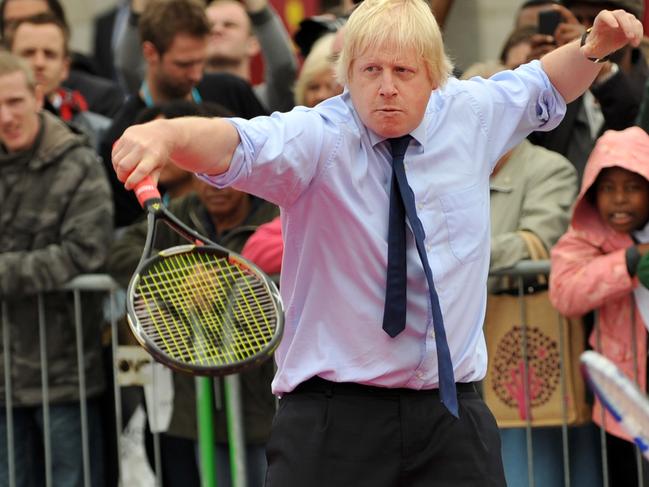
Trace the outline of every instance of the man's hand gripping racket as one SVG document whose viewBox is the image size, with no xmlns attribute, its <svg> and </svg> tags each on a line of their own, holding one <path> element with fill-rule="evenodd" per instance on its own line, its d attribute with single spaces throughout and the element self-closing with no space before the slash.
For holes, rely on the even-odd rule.
<svg viewBox="0 0 649 487">
<path fill-rule="evenodd" d="M 242 257 L 216 244 L 184 224 L 165 208 L 153 180 L 148 176 L 137 184 L 134 190 L 139 202 L 147 212 L 147 238 L 141 259 L 129 284 L 127 294 L 127 315 L 130 327 L 140 344 L 157 360 L 173 369 L 198 375 L 220 376 L 233 373 L 255 365 L 267 359 L 277 347 L 282 336 L 284 315 L 280 295 L 274 283 L 257 267 Z M 176 246 L 156 253 L 152 248 L 158 222 L 163 222 L 188 241 L 187 245 Z"/>
</svg>

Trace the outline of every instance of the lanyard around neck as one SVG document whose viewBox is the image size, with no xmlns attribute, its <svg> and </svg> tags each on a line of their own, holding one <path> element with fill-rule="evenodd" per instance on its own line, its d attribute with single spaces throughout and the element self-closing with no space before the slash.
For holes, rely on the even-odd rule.
<svg viewBox="0 0 649 487">
<path fill-rule="evenodd" d="M 143 81 L 140 88 L 146 107 L 151 107 L 155 105 L 147 82 Z M 202 97 L 195 86 L 191 91 L 191 95 L 193 100 L 196 104 L 202 103 Z"/>
</svg>

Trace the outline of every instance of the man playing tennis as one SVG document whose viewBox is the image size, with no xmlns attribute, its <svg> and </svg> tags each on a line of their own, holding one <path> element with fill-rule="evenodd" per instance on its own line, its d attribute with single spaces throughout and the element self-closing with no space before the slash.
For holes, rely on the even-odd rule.
<svg viewBox="0 0 649 487">
<path fill-rule="evenodd" d="M 498 429 L 472 383 L 485 377 L 487 356 L 482 330 L 489 259 L 489 173 L 500 156 L 534 130 L 550 130 L 560 122 L 566 105 L 589 87 L 601 66 L 588 58 L 601 58 L 627 44 L 639 45 L 642 25 L 624 11 L 602 11 L 581 44 L 571 43 L 534 62 L 485 80 L 460 81 L 448 77 L 451 70 L 436 22 L 424 0 L 365 0 L 349 18 L 338 72 L 346 92 L 311 109 L 299 107 L 288 113 L 252 119 L 164 120 L 128 129 L 113 149 L 113 163 L 119 179 L 129 188 L 149 173 L 156 177 L 166 159 L 197 173 L 216 186 L 232 186 L 262 197 L 281 206 L 285 251 L 280 284 L 286 307 L 285 336 L 276 354 L 278 369 L 272 389 L 281 399 L 267 451 L 268 464 L 267 487 L 504 486 Z"/>
</svg>

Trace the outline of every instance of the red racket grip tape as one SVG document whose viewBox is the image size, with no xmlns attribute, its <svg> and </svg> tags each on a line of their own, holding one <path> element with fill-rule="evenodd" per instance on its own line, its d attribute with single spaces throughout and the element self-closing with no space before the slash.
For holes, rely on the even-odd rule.
<svg viewBox="0 0 649 487">
<path fill-rule="evenodd" d="M 153 199 L 161 199 L 160 194 L 151 176 L 146 176 L 135 186 L 134 191 L 136 197 L 143 208 L 146 206 L 146 202 Z"/>
</svg>

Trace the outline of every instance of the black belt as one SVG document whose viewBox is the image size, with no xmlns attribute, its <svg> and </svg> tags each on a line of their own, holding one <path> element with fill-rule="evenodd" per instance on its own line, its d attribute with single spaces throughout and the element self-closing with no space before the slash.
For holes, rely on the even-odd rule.
<svg viewBox="0 0 649 487">
<path fill-rule="evenodd" d="M 336 393 L 343 394 L 389 396 L 395 396 L 417 394 L 439 396 L 439 389 L 424 389 L 420 390 L 405 388 L 391 388 L 367 385 L 350 382 L 334 382 L 315 376 L 299 384 L 291 393 L 302 393 L 315 392 L 319 393 L 332 394 Z M 456 383 L 457 393 L 478 392 L 475 382 L 467 383 Z"/>
</svg>

